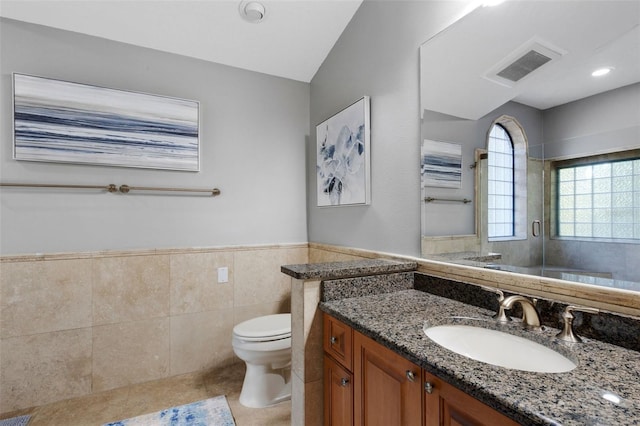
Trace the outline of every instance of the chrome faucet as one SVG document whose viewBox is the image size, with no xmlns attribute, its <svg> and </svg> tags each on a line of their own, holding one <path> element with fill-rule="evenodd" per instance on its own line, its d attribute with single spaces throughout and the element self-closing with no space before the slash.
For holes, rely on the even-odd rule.
<svg viewBox="0 0 640 426">
<path fill-rule="evenodd" d="M 523 316 L 522 320 L 525 328 L 535 330 L 540 329 L 541 325 L 539 315 L 533 301 L 521 295 L 513 295 L 506 298 L 500 302 L 500 307 L 506 310 L 511 309 L 514 303 L 519 302 L 522 307 L 523 312 Z"/>
</svg>

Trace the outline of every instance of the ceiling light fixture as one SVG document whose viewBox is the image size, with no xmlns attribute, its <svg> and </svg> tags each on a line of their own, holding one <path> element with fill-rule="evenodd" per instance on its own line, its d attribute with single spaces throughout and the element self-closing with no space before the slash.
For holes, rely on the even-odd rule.
<svg viewBox="0 0 640 426">
<path fill-rule="evenodd" d="M 251 23 L 258 23 L 262 21 L 265 17 L 266 10 L 263 4 L 259 2 L 255 1 L 248 1 L 244 0 L 240 2 L 239 8 L 239 12 L 242 18 L 247 21 Z"/>
<path fill-rule="evenodd" d="M 610 67 L 606 67 L 598 69 L 594 71 L 593 71 L 591 75 L 594 77 L 598 77 L 603 76 L 609 74 L 612 70 L 614 68 Z"/>
</svg>

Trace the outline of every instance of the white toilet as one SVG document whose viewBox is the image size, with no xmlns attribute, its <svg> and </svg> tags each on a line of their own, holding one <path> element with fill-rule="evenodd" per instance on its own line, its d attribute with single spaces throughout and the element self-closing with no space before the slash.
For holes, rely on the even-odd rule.
<svg viewBox="0 0 640 426">
<path fill-rule="evenodd" d="M 246 363 L 246 371 L 243 386 L 239 400 L 242 405 L 254 408 L 261 408 L 277 404 L 291 398 L 291 314 L 277 314 L 254 318 L 236 325 L 233 330 L 232 344 L 235 354 Z"/>
</svg>

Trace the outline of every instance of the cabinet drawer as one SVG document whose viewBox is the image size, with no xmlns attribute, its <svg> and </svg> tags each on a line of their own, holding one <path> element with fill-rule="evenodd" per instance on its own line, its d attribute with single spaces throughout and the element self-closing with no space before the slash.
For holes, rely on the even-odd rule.
<svg viewBox="0 0 640 426">
<path fill-rule="evenodd" d="M 469 395 L 431 374 L 424 372 L 425 394 L 424 392 L 425 426 L 455 425 L 476 426 L 520 426 L 517 422 L 510 419 Z"/>
<path fill-rule="evenodd" d="M 330 316 L 325 313 L 323 320 L 324 330 L 323 345 L 324 351 L 330 355 L 349 371 L 352 371 L 352 329 L 348 326 L 340 321 Z"/>
</svg>

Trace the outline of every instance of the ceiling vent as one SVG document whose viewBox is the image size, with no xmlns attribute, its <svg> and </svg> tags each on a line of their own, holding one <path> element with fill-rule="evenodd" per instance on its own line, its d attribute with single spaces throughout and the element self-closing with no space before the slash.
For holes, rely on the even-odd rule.
<svg viewBox="0 0 640 426">
<path fill-rule="evenodd" d="M 505 86 L 512 87 L 517 83 L 544 65 L 566 54 L 566 51 L 556 47 L 538 38 L 533 38 L 514 51 L 493 67 L 485 76 L 488 79 Z"/>
<path fill-rule="evenodd" d="M 516 82 L 551 60 L 551 58 L 535 50 L 531 50 L 496 74 L 499 76 L 511 81 Z"/>
</svg>

